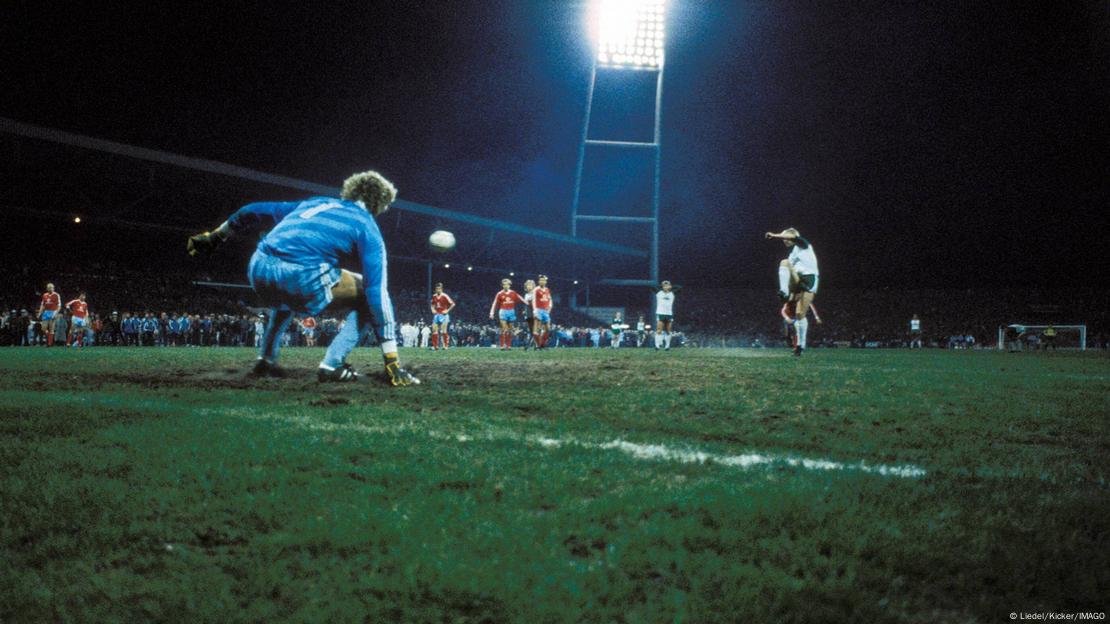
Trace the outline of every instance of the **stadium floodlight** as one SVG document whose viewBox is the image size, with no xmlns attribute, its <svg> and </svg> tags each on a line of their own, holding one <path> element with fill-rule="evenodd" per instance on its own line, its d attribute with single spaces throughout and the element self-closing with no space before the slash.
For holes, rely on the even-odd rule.
<svg viewBox="0 0 1110 624">
<path fill-rule="evenodd" d="M 598 43 L 597 58 L 599 66 L 624 69 L 661 70 L 664 60 L 664 0 L 599 0 L 596 7 Z"/>
<path fill-rule="evenodd" d="M 650 225 L 649 277 L 645 280 L 602 280 L 607 283 L 623 285 L 657 285 L 659 281 L 659 263 L 661 147 L 661 120 L 665 55 L 665 0 L 593 0 L 587 21 L 595 47 L 578 155 L 571 212 L 571 236 L 577 238 L 579 221 L 609 223 L 611 227 L 623 227 L 630 222 Z M 580 214 L 584 165 L 589 145 L 596 151 L 607 149 L 629 149 L 648 150 L 653 161 L 651 216 L 627 217 L 614 210 L 591 210 L 589 214 Z M 595 94 L 599 87 L 598 73 L 610 70 L 644 70 L 655 82 L 653 130 L 649 141 L 643 131 L 639 132 L 640 140 L 629 140 L 599 124 L 591 137 L 591 115 Z M 604 89 L 622 91 L 618 86 L 626 80 L 603 80 Z M 631 106 L 637 100 L 647 101 L 643 97 L 628 99 Z M 597 133 L 608 134 L 608 139 Z"/>
</svg>

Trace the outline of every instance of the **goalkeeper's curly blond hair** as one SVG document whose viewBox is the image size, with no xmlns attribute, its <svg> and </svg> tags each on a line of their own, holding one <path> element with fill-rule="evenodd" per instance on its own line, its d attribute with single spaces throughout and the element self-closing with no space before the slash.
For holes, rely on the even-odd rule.
<svg viewBox="0 0 1110 624">
<path fill-rule="evenodd" d="M 385 212 L 396 197 L 397 191 L 393 184 L 376 171 L 366 171 L 352 175 L 344 181 L 340 196 L 345 200 L 361 202 L 372 215 L 377 216 Z"/>
</svg>

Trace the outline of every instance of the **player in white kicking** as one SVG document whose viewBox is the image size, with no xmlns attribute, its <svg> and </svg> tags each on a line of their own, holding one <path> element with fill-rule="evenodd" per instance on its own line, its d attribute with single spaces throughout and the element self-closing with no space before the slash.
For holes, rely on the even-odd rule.
<svg viewBox="0 0 1110 624">
<path fill-rule="evenodd" d="M 819 275 L 817 258 L 812 245 L 795 228 L 788 228 L 779 233 L 766 232 L 765 239 L 780 239 L 790 251 L 787 259 L 781 262 L 778 270 L 779 280 L 779 296 L 785 302 L 790 300 L 792 294 L 798 293 L 794 315 L 797 334 L 797 345 L 794 351 L 795 356 L 801 356 L 806 346 L 808 321 L 806 316 L 818 289 Z"/>
</svg>

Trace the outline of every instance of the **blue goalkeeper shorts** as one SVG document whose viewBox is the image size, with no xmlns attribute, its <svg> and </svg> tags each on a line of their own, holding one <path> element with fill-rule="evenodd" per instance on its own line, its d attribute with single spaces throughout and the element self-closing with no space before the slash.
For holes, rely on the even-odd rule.
<svg viewBox="0 0 1110 624">
<path fill-rule="evenodd" d="M 311 266 L 295 264 L 271 256 L 257 249 L 251 259 L 248 270 L 248 275 L 251 285 L 263 302 L 272 307 L 289 309 L 297 313 L 317 316 L 332 302 L 332 288 L 338 281 L 341 273 L 339 269 L 323 263 Z"/>
</svg>

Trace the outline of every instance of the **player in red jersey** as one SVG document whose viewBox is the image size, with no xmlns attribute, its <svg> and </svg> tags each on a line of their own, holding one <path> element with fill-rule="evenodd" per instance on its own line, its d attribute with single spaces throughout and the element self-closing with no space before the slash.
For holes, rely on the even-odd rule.
<svg viewBox="0 0 1110 624">
<path fill-rule="evenodd" d="M 517 293 L 511 289 L 511 280 L 506 278 L 501 281 L 502 290 L 497 293 L 491 306 L 489 318 L 493 320 L 496 311 L 500 326 L 499 346 L 503 350 L 511 350 L 512 336 L 512 323 L 516 321 L 515 306 L 519 304 L 526 304 L 525 300 Z"/>
<path fill-rule="evenodd" d="M 59 293 L 55 292 L 55 286 L 51 283 L 46 284 L 46 292 L 43 293 L 39 309 L 37 315 L 41 322 L 42 328 L 46 336 L 46 346 L 53 346 L 54 342 L 55 322 L 56 317 L 61 308 L 61 298 Z"/>
<path fill-rule="evenodd" d="M 86 293 L 81 292 L 77 298 L 69 302 L 65 306 L 65 310 L 71 314 L 71 318 L 67 340 L 67 346 L 79 347 L 83 345 L 83 339 L 88 327 L 88 306 L 86 300 Z"/>
<path fill-rule="evenodd" d="M 302 331 L 307 347 L 316 347 L 316 334 L 317 322 L 315 318 L 311 316 L 308 316 L 301 320 Z"/>
<path fill-rule="evenodd" d="M 541 349 L 545 348 L 550 333 L 551 323 L 551 312 L 554 307 L 550 290 L 547 286 L 548 280 L 547 275 L 538 275 L 538 286 L 532 291 L 532 302 L 534 322 L 534 333 L 537 347 Z"/>
<path fill-rule="evenodd" d="M 798 338 L 795 326 L 795 320 L 797 304 L 795 296 L 792 296 L 784 303 L 780 313 L 783 319 L 783 330 L 788 348 L 797 348 L 797 338 Z M 822 324 L 822 321 L 814 305 L 810 303 L 807 312 L 812 312 L 814 319 L 817 324 Z"/>
<path fill-rule="evenodd" d="M 447 330 L 450 320 L 449 313 L 455 306 L 455 302 L 444 292 L 442 283 L 436 283 L 430 306 L 434 316 L 431 328 L 431 347 L 433 351 L 439 348 L 448 349 L 449 341 Z"/>
</svg>

